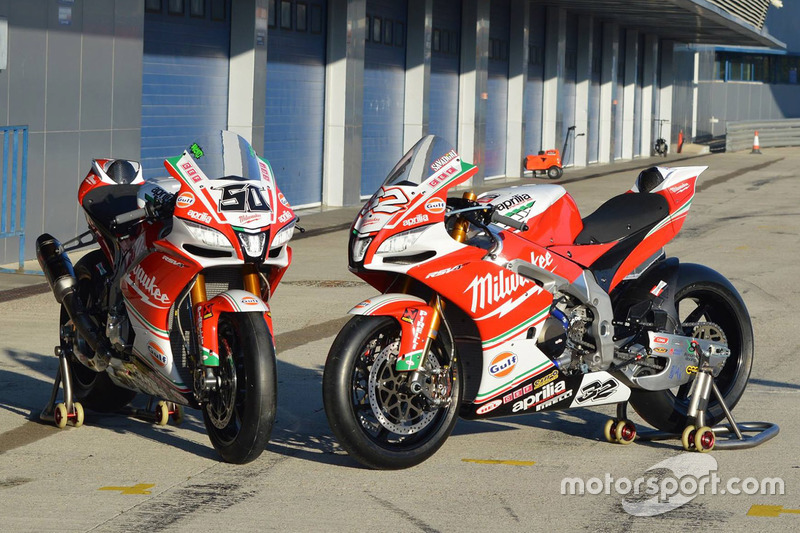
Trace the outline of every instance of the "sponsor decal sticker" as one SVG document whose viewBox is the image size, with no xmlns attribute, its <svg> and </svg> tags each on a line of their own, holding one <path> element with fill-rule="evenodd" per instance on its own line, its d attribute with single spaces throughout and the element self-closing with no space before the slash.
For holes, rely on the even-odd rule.
<svg viewBox="0 0 800 533">
<path fill-rule="evenodd" d="M 548 268 L 553 264 L 554 260 L 552 256 L 548 250 L 544 255 L 538 255 L 534 252 L 531 252 L 531 263 L 543 269 L 550 270 L 552 269 Z"/>
<path fill-rule="evenodd" d="M 510 352 L 504 352 L 493 358 L 489 367 L 489 374 L 497 378 L 501 378 L 510 374 L 514 369 L 518 361 L 518 356 Z"/>
<path fill-rule="evenodd" d="M 429 273 L 426 277 L 426 279 L 436 277 L 450 273 L 458 270 L 462 268 L 462 265 L 456 265 L 458 266 L 448 268 L 433 272 Z"/>
<path fill-rule="evenodd" d="M 588 402 L 593 403 L 593 402 L 602 400 L 613 394 L 618 389 L 618 382 L 613 379 L 608 379 L 605 381 L 598 380 L 590 383 L 580 389 L 579 395 L 576 401 L 580 404 Z"/>
<path fill-rule="evenodd" d="M 537 392 L 515 403 L 512 408 L 512 412 L 525 411 L 533 407 L 538 411 L 551 406 L 566 399 L 571 397 L 573 392 L 571 389 L 567 390 L 565 382 L 563 380 L 553 383 L 549 383 Z"/>
<path fill-rule="evenodd" d="M 246 305 L 257 305 L 260 303 L 259 299 L 258 299 L 254 297 L 245 297 L 241 299 L 241 303 L 242 303 Z"/>
<path fill-rule="evenodd" d="M 475 313 L 479 309 L 483 309 L 488 305 L 492 305 L 500 302 L 509 296 L 514 294 L 521 288 L 533 283 L 532 281 L 525 279 L 514 273 L 507 274 L 503 269 L 496 274 L 492 275 L 491 273 L 474 278 L 467 288 L 464 292 L 472 291 L 471 313 Z"/>
<path fill-rule="evenodd" d="M 534 389 L 533 383 L 529 383 L 523 387 L 503 396 L 503 404 L 509 403 L 521 397 L 531 393 Z"/>
<path fill-rule="evenodd" d="M 670 188 L 671 193 L 678 194 L 686 190 L 691 186 L 687 183 L 685 182 Z"/>
<path fill-rule="evenodd" d="M 195 200 L 195 196 L 190 192 L 184 192 L 179 195 L 176 200 L 176 206 L 180 208 L 187 208 L 194 204 Z"/>
<path fill-rule="evenodd" d="M 526 201 L 531 199 L 530 195 L 525 193 L 517 194 L 506 200 L 496 205 L 496 210 L 500 211 L 504 211 L 512 208 Z"/>
<path fill-rule="evenodd" d="M 368 299 L 358 304 L 353 308 L 356 309 L 360 309 L 368 307 L 371 303 L 371 300 Z"/>
<path fill-rule="evenodd" d="M 658 284 L 651 289 L 650 293 L 657 297 L 659 297 L 664 290 L 667 286 L 667 284 L 665 281 L 661 280 Z"/>
<path fill-rule="evenodd" d="M 193 166 L 191 162 L 186 162 L 181 165 L 181 167 L 186 173 L 189 178 L 195 183 L 202 181 L 202 178 L 197 169 Z"/>
<path fill-rule="evenodd" d="M 261 218 L 261 214 L 257 213 L 254 214 L 242 215 L 239 216 L 239 223 L 241 224 L 245 224 L 259 220 Z"/>
<path fill-rule="evenodd" d="M 162 255 L 162 260 L 174 266 L 181 268 L 186 268 L 184 267 L 188 266 L 178 261 L 167 255 Z"/>
<path fill-rule="evenodd" d="M 202 222 L 209 225 L 212 221 L 212 217 L 208 213 L 199 211 L 189 210 L 187 213 L 188 216 L 193 219 Z"/>
<path fill-rule="evenodd" d="M 283 223 L 287 221 L 293 217 L 293 214 L 289 211 L 284 211 L 284 213 L 282 213 L 278 219 L 278 223 Z"/>
<path fill-rule="evenodd" d="M 146 273 L 140 264 L 137 264 L 128 275 L 129 283 L 143 293 L 143 299 L 147 304 L 148 296 L 155 301 L 166 305 L 171 302 L 167 294 L 163 293 L 156 283 L 156 278 Z"/>
<path fill-rule="evenodd" d="M 443 213 L 446 209 L 446 202 L 438 198 L 432 198 L 426 202 L 425 207 L 426 211 L 432 214 L 439 214 Z"/>
<path fill-rule="evenodd" d="M 559 374 L 558 370 L 554 370 L 549 374 L 537 379 L 533 384 L 533 389 L 537 389 L 557 379 Z"/>
<path fill-rule="evenodd" d="M 487 403 L 480 407 L 476 410 L 476 414 L 481 415 L 492 411 L 498 407 L 503 404 L 503 400 L 498 399 Z"/>
<path fill-rule="evenodd" d="M 209 319 L 213 317 L 213 303 L 203 303 L 201 307 L 199 315 L 203 320 Z"/>
<path fill-rule="evenodd" d="M 406 308 L 403 315 L 400 319 L 408 323 L 413 324 L 416 320 L 418 316 L 419 310 L 415 308 Z"/>
<path fill-rule="evenodd" d="M 153 342 L 149 342 L 147 346 L 148 353 L 153 360 L 160 366 L 162 367 L 166 366 L 167 358 L 162 349 L 158 345 Z"/>
<path fill-rule="evenodd" d="M 657 347 L 653 349 L 653 352 L 658 353 L 667 353 L 668 350 L 665 348 L 661 347 Z"/>
<path fill-rule="evenodd" d="M 431 168 L 434 172 L 439 170 L 450 161 L 457 157 L 455 150 L 451 150 L 443 156 L 439 158 L 431 164 Z"/>
<path fill-rule="evenodd" d="M 429 216 L 425 214 L 419 214 L 411 218 L 404 220 L 402 224 L 405 227 L 413 226 L 429 222 Z"/>
<path fill-rule="evenodd" d="M 288 201 L 286 199 L 282 192 L 279 192 L 278 194 L 278 198 L 281 204 L 288 208 L 290 205 Z"/>
<path fill-rule="evenodd" d="M 669 343 L 669 339 L 662 337 L 656 336 L 652 341 L 658 344 L 667 344 Z"/>
</svg>

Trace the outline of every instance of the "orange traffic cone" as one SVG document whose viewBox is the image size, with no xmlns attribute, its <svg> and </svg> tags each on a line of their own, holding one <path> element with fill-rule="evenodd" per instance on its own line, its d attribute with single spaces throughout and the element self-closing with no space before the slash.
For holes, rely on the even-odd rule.
<svg viewBox="0 0 800 533">
<path fill-rule="evenodd" d="M 756 129 L 754 136 L 753 147 L 751 153 L 752 154 L 761 154 L 759 143 L 759 137 L 758 132 Z"/>
</svg>

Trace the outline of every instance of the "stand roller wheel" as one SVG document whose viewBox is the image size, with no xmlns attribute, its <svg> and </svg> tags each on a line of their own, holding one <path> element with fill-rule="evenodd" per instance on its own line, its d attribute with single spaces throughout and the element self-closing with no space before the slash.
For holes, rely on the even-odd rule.
<svg viewBox="0 0 800 533">
<path fill-rule="evenodd" d="M 74 417 L 72 421 L 74 427 L 77 428 L 81 427 L 83 425 L 85 418 L 84 419 L 85 414 L 82 405 L 78 402 L 73 402 L 73 411 Z"/>
<path fill-rule="evenodd" d="M 715 436 L 713 430 L 707 426 L 703 426 L 696 431 L 694 438 L 695 449 L 701 453 L 706 453 L 712 450 L 715 444 Z"/>
<path fill-rule="evenodd" d="M 616 428 L 618 421 L 615 419 L 608 419 L 604 427 L 604 436 L 608 443 L 613 443 L 617 442 L 615 432 L 616 432 Z"/>
<path fill-rule="evenodd" d="M 55 425 L 60 429 L 62 429 L 66 427 L 68 419 L 68 414 L 66 405 L 60 402 L 54 405 L 53 416 Z"/>
<path fill-rule="evenodd" d="M 166 401 L 161 400 L 157 404 L 155 412 L 155 417 L 154 421 L 156 425 L 163 426 L 168 423 L 170 414 L 168 406 Z"/>
<path fill-rule="evenodd" d="M 681 437 L 681 441 L 683 448 L 687 451 L 691 451 L 695 449 L 694 443 L 695 435 L 695 426 L 689 424 L 683 431 Z"/>
<path fill-rule="evenodd" d="M 614 434 L 615 436 L 616 442 L 625 445 L 632 443 L 636 437 L 636 428 L 634 424 L 626 419 L 617 423 Z"/>
<path fill-rule="evenodd" d="M 171 419 L 173 424 L 177 426 L 183 423 L 184 417 L 184 412 L 183 408 L 180 404 L 176 404 L 172 403 L 173 409 L 171 413 Z"/>
</svg>

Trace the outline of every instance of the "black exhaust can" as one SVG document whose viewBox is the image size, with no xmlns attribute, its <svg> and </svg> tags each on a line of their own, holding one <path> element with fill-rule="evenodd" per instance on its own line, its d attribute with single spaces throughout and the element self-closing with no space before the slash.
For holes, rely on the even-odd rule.
<svg viewBox="0 0 800 533">
<path fill-rule="evenodd" d="M 44 273 L 50 287 L 53 292 L 58 303 L 62 303 L 64 295 L 72 289 L 76 285 L 76 280 L 72 263 L 65 252 L 60 242 L 49 234 L 46 233 L 39 236 L 36 242 L 37 260 Z"/>
</svg>

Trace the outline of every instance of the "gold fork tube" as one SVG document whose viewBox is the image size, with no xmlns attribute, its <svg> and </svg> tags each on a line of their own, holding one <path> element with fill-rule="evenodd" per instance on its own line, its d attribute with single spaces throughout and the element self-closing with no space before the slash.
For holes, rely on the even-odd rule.
<svg viewBox="0 0 800 533">
<path fill-rule="evenodd" d="M 259 275 L 255 264 L 251 263 L 246 263 L 243 267 L 243 277 L 244 289 L 249 292 L 260 298 L 261 296 L 261 291 Z"/>
<path fill-rule="evenodd" d="M 207 301 L 207 294 L 204 274 L 198 274 L 194 285 L 192 286 L 190 296 L 191 294 L 191 298 L 192 304 L 194 306 L 200 303 Z"/>
</svg>

